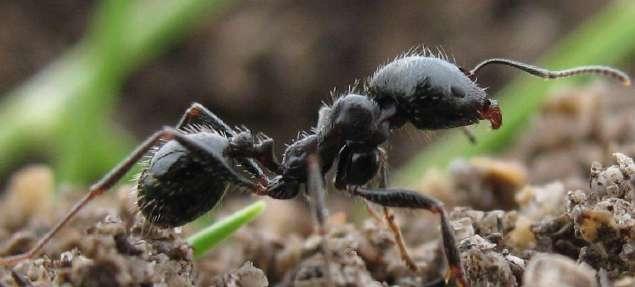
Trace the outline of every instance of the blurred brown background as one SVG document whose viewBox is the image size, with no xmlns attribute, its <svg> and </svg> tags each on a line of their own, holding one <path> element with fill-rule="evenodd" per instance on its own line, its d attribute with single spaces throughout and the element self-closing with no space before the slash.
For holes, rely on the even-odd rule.
<svg viewBox="0 0 635 287">
<path fill-rule="evenodd" d="M 276 1 L 243 1 L 218 17 L 205 21 L 181 43 L 159 58 L 135 73 L 125 86 L 117 114 L 119 124 L 130 129 L 140 138 L 163 125 L 174 124 L 190 103 L 197 100 L 233 125 L 243 124 L 257 131 L 262 131 L 276 139 L 279 150 L 301 130 L 309 128 L 314 124 L 321 101 L 328 101 L 331 89 L 344 90 L 356 79 L 363 79 L 373 73 L 377 67 L 414 46 L 423 45 L 434 49 L 438 47 L 457 60 L 458 65 L 471 66 L 483 59 L 491 57 L 505 57 L 532 62 L 560 38 L 608 2 L 599 0 L 579 1 L 526 0 L 436 1 L 301 1 L 280 0 Z M 28 0 L 24 1 L 0 1 L 0 95 L 17 86 L 76 43 L 83 35 L 96 2 L 75 0 L 45 1 Z M 395 164 L 402 162 L 412 150 L 420 148 L 427 137 L 405 132 L 396 134 L 391 153 Z M 485 72 L 479 82 L 494 92 L 515 74 L 502 67 Z"/>
</svg>

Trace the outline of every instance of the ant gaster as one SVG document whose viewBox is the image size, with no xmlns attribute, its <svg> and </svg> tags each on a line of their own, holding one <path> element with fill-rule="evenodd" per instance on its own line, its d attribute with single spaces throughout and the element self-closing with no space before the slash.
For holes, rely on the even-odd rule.
<svg viewBox="0 0 635 287">
<path fill-rule="evenodd" d="M 73 207 L 62 220 L 26 253 L 0 259 L 0 265 L 12 264 L 36 255 L 49 240 L 88 202 L 112 187 L 128 170 L 147 153 L 150 157 L 138 181 L 138 207 L 149 222 L 161 227 L 175 227 L 190 222 L 215 206 L 228 189 L 240 188 L 279 199 L 289 199 L 298 196 L 302 187 L 316 199 L 312 204 L 320 232 L 324 235 L 323 175 L 335 165 L 335 187 L 383 206 L 386 218 L 394 229 L 395 241 L 402 244 L 398 228 L 394 223 L 387 207 L 425 209 L 440 215 L 443 246 L 449 267 L 450 279 L 460 286 L 469 286 L 462 269 L 460 256 L 446 211 L 440 201 L 422 193 L 403 189 L 386 187 L 385 155 L 381 147 L 388 139 L 392 131 L 409 123 L 422 130 L 461 127 L 487 119 L 495 130 L 502 125 L 502 116 L 496 101 L 487 98 L 484 90 L 477 85 L 475 76 L 480 69 L 491 64 L 500 64 L 514 67 L 543 78 L 558 78 L 581 74 L 598 74 L 617 78 L 627 86 L 631 81 L 623 72 L 604 66 L 586 66 L 560 71 L 551 71 L 505 59 L 491 59 L 484 61 L 468 72 L 445 59 L 429 55 L 407 54 L 378 69 L 361 91 L 348 93 L 337 98 L 332 105 L 321 107 L 315 132 L 298 138 L 284 150 L 282 162 L 278 163 L 273 151 L 273 141 L 262 134 L 254 135 L 246 128 L 232 128 L 200 104 L 193 104 L 182 117 L 175 129 L 167 127 L 149 137 L 122 162 L 91 187 L 88 194 Z M 411 269 L 417 269 L 404 246 L 400 246 L 401 255 Z M 365 186 L 376 176 L 380 177 L 379 188 L 370 188 Z M 329 253 L 323 245 L 326 264 Z"/>
</svg>

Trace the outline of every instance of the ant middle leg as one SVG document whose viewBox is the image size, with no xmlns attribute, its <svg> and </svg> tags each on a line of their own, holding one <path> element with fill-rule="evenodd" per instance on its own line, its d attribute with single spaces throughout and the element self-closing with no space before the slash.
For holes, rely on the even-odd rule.
<svg viewBox="0 0 635 287">
<path fill-rule="evenodd" d="M 393 235 L 393 239 L 399 251 L 401 257 L 410 270 L 416 273 L 419 269 L 415 262 L 412 258 L 409 253 L 400 228 L 396 221 L 395 216 L 389 208 L 383 205 L 382 207 L 384 218 L 390 230 Z M 383 189 L 387 188 L 388 175 L 387 158 L 387 153 L 382 148 L 378 148 L 380 155 L 379 185 L 378 183 L 379 188 Z"/>
<path fill-rule="evenodd" d="M 74 215 L 93 199 L 102 194 L 109 189 L 130 170 L 130 168 L 144 156 L 148 150 L 154 146 L 161 140 L 168 140 L 175 137 L 176 133 L 172 130 L 165 129 L 155 133 L 148 138 L 141 144 L 121 162 L 114 168 L 89 188 L 89 192 L 78 202 L 67 213 L 55 226 L 28 251 L 22 254 L 0 258 L 0 266 L 5 265 L 12 265 L 35 256 L 51 239 L 55 235 L 72 219 Z"/>
<path fill-rule="evenodd" d="M 327 233 L 326 220 L 327 212 L 325 206 L 325 193 L 323 183 L 324 179 L 320 167 L 318 157 L 316 154 L 308 155 L 307 162 L 307 191 L 311 197 L 309 201 L 311 205 L 311 209 L 314 214 L 316 220 L 318 233 L 321 238 L 320 251 L 324 258 L 324 274 L 327 281 L 327 286 L 334 286 L 333 277 L 332 277 L 330 268 L 331 256 L 327 244 Z"/>
<path fill-rule="evenodd" d="M 455 281 L 457 285 L 466 287 L 470 285 L 465 278 L 461 263 L 460 254 L 457 247 L 455 236 L 449 221 L 447 212 L 445 210 L 442 202 L 432 197 L 413 191 L 395 188 L 375 189 L 369 189 L 361 187 L 357 187 L 350 190 L 351 193 L 370 201 L 388 207 L 423 209 L 428 210 L 440 216 L 443 245 L 444 251 L 449 267 L 450 279 Z"/>
</svg>

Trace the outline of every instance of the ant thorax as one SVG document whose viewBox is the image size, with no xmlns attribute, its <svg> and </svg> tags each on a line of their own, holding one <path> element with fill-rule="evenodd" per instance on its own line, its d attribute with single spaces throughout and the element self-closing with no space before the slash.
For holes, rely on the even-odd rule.
<svg viewBox="0 0 635 287">
<path fill-rule="evenodd" d="M 385 113 L 375 101 L 367 96 L 355 94 L 347 94 L 336 99 L 331 107 L 322 107 L 318 126 L 321 139 L 320 145 L 336 145 L 341 147 L 347 144 L 351 144 L 372 147 L 378 146 L 385 142 L 388 138 L 390 131 L 389 125 Z"/>
</svg>

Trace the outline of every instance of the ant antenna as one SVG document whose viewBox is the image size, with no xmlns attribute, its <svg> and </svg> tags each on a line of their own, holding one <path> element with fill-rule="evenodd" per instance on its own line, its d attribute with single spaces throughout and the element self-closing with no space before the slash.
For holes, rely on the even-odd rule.
<svg viewBox="0 0 635 287">
<path fill-rule="evenodd" d="M 604 76 L 614 78 L 622 82 L 623 85 L 630 86 L 631 81 L 628 75 L 621 71 L 610 67 L 597 65 L 583 66 L 557 71 L 552 71 L 531 65 L 511 60 L 499 58 L 495 58 L 491 59 L 488 59 L 475 66 L 468 74 L 472 77 L 482 68 L 490 64 L 500 64 L 514 67 L 538 77 L 552 79 L 563 78 L 583 74 L 595 74 Z"/>
</svg>

